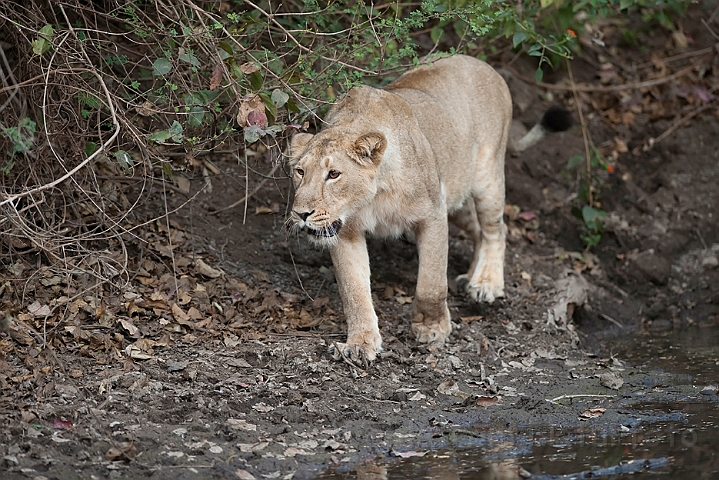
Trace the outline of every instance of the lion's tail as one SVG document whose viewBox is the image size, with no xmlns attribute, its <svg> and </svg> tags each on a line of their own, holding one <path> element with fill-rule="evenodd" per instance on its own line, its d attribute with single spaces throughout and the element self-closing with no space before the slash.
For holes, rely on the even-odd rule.
<svg viewBox="0 0 719 480">
<path fill-rule="evenodd" d="M 540 122 L 534 125 L 534 127 L 522 137 L 514 142 L 510 142 L 508 149 L 513 152 L 521 152 L 534 145 L 549 134 L 568 130 L 573 125 L 571 114 L 565 108 L 554 106 L 548 109 L 543 116 Z"/>
</svg>

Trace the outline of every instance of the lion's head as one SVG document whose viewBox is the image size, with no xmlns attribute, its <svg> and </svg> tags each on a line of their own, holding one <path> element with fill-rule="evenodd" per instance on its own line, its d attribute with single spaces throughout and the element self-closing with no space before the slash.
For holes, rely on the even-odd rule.
<svg viewBox="0 0 719 480">
<path fill-rule="evenodd" d="M 295 194 L 290 221 L 295 229 L 306 229 L 312 241 L 321 245 L 333 245 L 337 240 L 337 235 L 357 211 L 368 204 L 373 198 L 377 191 L 375 176 L 387 145 L 386 137 L 378 132 L 370 132 L 360 135 L 337 128 L 330 128 L 316 135 L 301 133 L 293 137 L 290 149 L 290 161 L 295 189 Z"/>
</svg>

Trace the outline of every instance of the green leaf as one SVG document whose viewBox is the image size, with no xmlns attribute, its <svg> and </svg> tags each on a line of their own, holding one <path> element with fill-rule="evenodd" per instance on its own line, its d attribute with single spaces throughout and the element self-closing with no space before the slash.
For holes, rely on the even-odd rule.
<svg viewBox="0 0 719 480">
<path fill-rule="evenodd" d="M 281 125 L 272 125 L 265 130 L 265 134 L 272 135 L 270 136 L 274 137 L 278 134 L 285 130 L 285 126 Z"/>
<path fill-rule="evenodd" d="M 84 150 L 85 155 L 88 157 L 94 153 L 97 149 L 97 145 L 95 142 L 89 141 L 87 141 Z"/>
<path fill-rule="evenodd" d="M 265 133 L 265 131 L 261 129 L 258 125 L 252 125 L 244 129 L 244 137 L 245 141 L 249 143 L 253 143 L 259 140 Z"/>
<path fill-rule="evenodd" d="M 598 211 L 594 208 L 588 205 L 585 205 L 582 209 L 582 216 L 585 223 L 593 222 L 598 216 Z"/>
<path fill-rule="evenodd" d="M 54 35 L 54 31 L 51 25 L 44 25 L 39 32 L 38 38 L 32 42 L 33 52 L 37 55 L 42 55 L 48 51 L 49 51 L 52 46 L 52 40 Z"/>
<path fill-rule="evenodd" d="M 114 153 L 115 160 L 116 159 L 121 167 L 126 171 L 135 165 L 132 158 L 125 150 L 119 150 Z"/>
<path fill-rule="evenodd" d="M 596 232 L 602 230 L 602 226 L 601 219 L 606 217 L 606 213 L 600 209 L 596 209 L 586 204 L 582 209 L 582 218 L 585 224 L 590 231 Z"/>
<path fill-rule="evenodd" d="M 232 47 L 231 44 L 226 41 L 221 41 L 217 44 L 224 53 L 229 57 L 233 56 L 234 52 Z"/>
<path fill-rule="evenodd" d="M 188 118 L 188 125 L 192 127 L 197 127 L 201 126 L 203 120 L 205 115 L 205 111 L 203 107 L 195 106 L 190 109 L 190 112 Z"/>
<path fill-rule="evenodd" d="M 183 139 L 183 128 L 181 124 L 176 120 L 175 120 L 168 131 L 173 141 L 177 143 L 181 143 Z"/>
<path fill-rule="evenodd" d="M 169 162 L 162 162 L 162 169 L 163 171 L 170 181 L 172 181 L 173 177 L 173 173 L 172 168 Z"/>
<path fill-rule="evenodd" d="M 581 163 L 585 160 L 585 157 L 581 155 L 577 155 L 570 158 L 567 164 L 567 169 L 572 169 Z"/>
<path fill-rule="evenodd" d="M 147 137 L 148 141 L 152 141 L 157 143 L 161 143 L 167 140 L 172 136 L 170 132 L 167 130 L 160 130 L 162 131 L 157 131 L 151 134 Z"/>
<path fill-rule="evenodd" d="M 622 10 L 626 9 L 630 7 L 636 3 L 636 0 L 620 0 L 620 10 Z"/>
<path fill-rule="evenodd" d="M 444 29 L 439 25 L 435 25 L 430 31 L 430 37 L 432 41 L 436 44 L 439 43 L 439 42 L 442 37 L 444 33 Z"/>
<path fill-rule="evenodd" d="M 189 53 L 183 52 L 178 55 L 178 58 L 183 61 L 187 62 L 196 67 L 200 67 L 201 65 L 199 60 L 191 53 Z"/>
<path fill-rule="evenodd" d="M 257 91 L 261 89 L 263 84 L 264 79 L 263 79 L 262 75 L 259 70 L 254 72 L 249 75 L 250 84 L 253 89 L 253 90 Z"/>
<path fill-rule="evenodd" d="M 172 63 L 168 59 L 164 58 L 158 58 L 153 64 L 153 72 L 155 76 L 164 76 L 172 70 Z"/>
<path fill-rule="evenodd" d="M 581 240 L 586 244 L 588 248 L 591 248 L 596 246 L 600 243 L 601 239 L 601 235 L 600 233 L 596 233 L 594 234 L 580 235 Z"/>
<path fill-rule="evenodd" d="M 543 78 L 543 71 L 540 66 L 535 72 L 535 80 L 537 83 L 541 83 Z"/>
<path fill-rule="evenodd" d="M 277 108 L 280 108 L 286 104 L 289 99 L 289 95 L 279 89 L 272 90 L 271 98 Z"/>
<path fill-rule="evenodd" d="M 277 108 L 270 96 L 263 92 L 259 94 L 265 105 L 266 111 L 268 115 L 268 123 L 273 123 L 277 116 Z"/>
<path fill-rule="evenodd" d="M 233 76 L 237 79 L 243 78 L 245 74 L 241 71 L 240 67 L 236 64 L 237 63 L 233 61 L 230 65 L 230 69 Z"/>
<path fill-rule="evenodd" d="M 528 36 L 524 31 L 519 31 L 515 32 L 512 39 L 514 48 L 515 48 L 523 42 Z"/>
<path fill-rule="evenodd" d="M 287 110 L 294 113 L 298 114 L 302 112 L 301 111 L 292 98 L 290 98 L 287 103 Z"/>
</svg>

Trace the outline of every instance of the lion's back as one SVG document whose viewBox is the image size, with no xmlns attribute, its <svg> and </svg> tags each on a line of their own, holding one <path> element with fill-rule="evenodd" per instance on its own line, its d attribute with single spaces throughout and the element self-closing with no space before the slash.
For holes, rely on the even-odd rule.
<svg viewBox="0 0 719 480">
<path fill-rule="evenodd" d="M 457 207 L 464 199 L 477 170 L 490 168 L 486 163 L 477 161 L 486 152 L 499 151 L 502 147 L 501 142 L 506 142 L 512 111 L 511 97 L 505 81 L 490 65 L 472 57 L 459 55 L 438 60 L 431 64 L 422 66 L 405 74 L 384 89 L 401 97 L 409 104 L 421 130 L 431 145 L 442 180 L 448 190 L 448 201 L 451 209 Z M 503 169 L 503 164 L 494 167 Z"/>
</svg>

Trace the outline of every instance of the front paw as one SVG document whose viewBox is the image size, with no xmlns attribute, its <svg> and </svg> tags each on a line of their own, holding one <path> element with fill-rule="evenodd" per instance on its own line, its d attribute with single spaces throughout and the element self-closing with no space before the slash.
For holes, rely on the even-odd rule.
<svg viewBox="0 0 719 480">
<path fill-rule="evenodd" d="M 490 282 L 482 282 L 476 285 L 468 284 L 465 289 L 468 295 L 472 300 L 479 303 L 480 302 L 492 303 L 497 298 L 504 297 L 504 290 L 503 285 Z"/>
<path fill-rule="evenodd" d="M 352 365 L 358 368 L 365 369 L 376 359 L 377 355 L 381 350 L 381 338 L 378 333 L 376 336 L 369 336 L 360 340 L 348 339 L 347 343 L 335 342 L 329 346 L 329 352 L 335 360 L 343 360 Z"/>
<path fill-rule="evenodd" d="M 451 332 L 451 323 L 444 324 L 437 323 L 430 325 L 422 323 L 413 322 L 411 326 L 418 342 L 423 343 L 438 344 L 445 343 Z"/>
<path fill-rule="evenodd" d="M 438 307 L 431 308 L 428 312 L 427 308 L 422 308 L 421 302 L 415 302 L 412 322 L 411 326 L 418 342 L 440 344 L 445 342 L 449 336 L 452 328 L 449 310 L 444 302 Z"/>
</svg>

